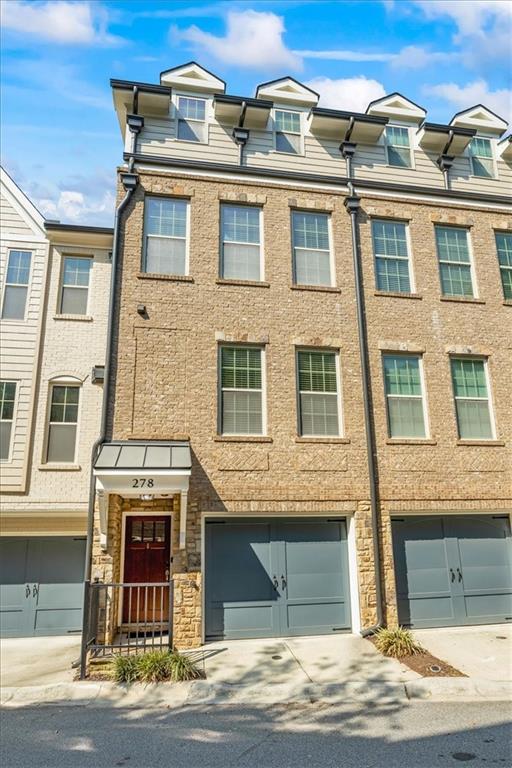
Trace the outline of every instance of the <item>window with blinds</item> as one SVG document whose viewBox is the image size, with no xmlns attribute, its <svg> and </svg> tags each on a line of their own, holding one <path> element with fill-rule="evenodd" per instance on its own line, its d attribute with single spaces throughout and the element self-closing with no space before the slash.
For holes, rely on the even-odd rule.
<svg viewBox="0 0 512 768">
<path fill-rule="evenodd" d="M 299 404 L 299 433 L 303 436 L 340 436 L 339 389 L 336 353 L 318 350 L 299 350 L 297 354 L 297 365 Z"/>
<path fill-rule="evenodd" d="M 411 153 L 408 128 L 404 127 L 388 125 L 385 130 L 385 135 L 388 163 L 389 165 L 399 167 L 412 167 Z"/>
<path fill-rule="evenodd" d="M 10 454 L 16 395 L 16 381 L 0 381 L 0 461 L 9 461 Z"/>
<path fill-rule="evenodd" d="M 276 109 L 274 114 L 275 132 L 275 151 L 292 154 L 301 154 L 302 149 L 301 144 L 301 122 L 300 113 L 296 112 Z"/>
<path fill-rule="evenodd" d="M 435 226 L 435 233 L 442 292 L 444 296 L 453 296 L 474 297 L 474 292 L 471 259 L 469 248 L 468 231 L 462 228 Z"/>
<path fill-rule="evenodd" d="M 147 197 L 145 203 L 144 244 L 144 271 L 150 273 L 176 275 L 186 275 L 187 271 L 188 201 L 179 199 L 152 197 Z"/>
<path fill-rule="evenodd" d="M 78 386 L 72 386 L 54 385 L 52 388 L 50 414 L 48 431 L 47 462 L 70 463 L 74 462 L 75 457 L 78 417 L 78 410 L 80 390 Z"/>
<path fill-rule="evenodd" d="M 234 434 L 260 435 L 264 433 L 263 402 L 262 349 L 254 347 L 245 347 L 223 346 L 220 350 L 220 382 L 221 386 L 220 419 L 220 428 L 221 434 L 229 435 Z"/>
<path fill-rule="evenodd" d="M 501 233 L 497 232 L 495 235 L 497 251 L 504 296 L 505 300 L 512 300 L 512 233 Z"/>
<path fill-rule="evenodd" d="M 486 178 L 490 178 L 494 177 L 494 164 L 492 150 L 492 144 L 490 138 L 474 137 L 471 141 L 468 148 L 473 175 Z"/>
<path fill-rule="evenodd" d="M 332 278 L 329 227 L 329 214 L 292 211 L 292 237 L 294 282 L 299 285 L 320 285 L 329 286 L 333 285 Z"/>
<path fill-rule="evenodd" d="M 489 398 L 486 368 L 487 364 L 486 360 L 467 358 L 451 358 L 451 371 L 459 438 L 480 440 L 493 439 L 494 435 Z"/>
<path fill-rule="evenodd" d="M 419 356 L 385 354 L 383 358 L 384 377 L 388 426 L 388 433 L 391 438 L 399 437 L 408 438 L 426 438 L 426 432 L 421 373 L 421 361 Z"/>
<path fill-rule="evenodd" d="M 406 227 L 405 223 L 381 220 L 372 220 L 372 234 L 376 274 L 376 286 L 379 291 L 411 293 L 411 286 L 410 267 Z"/>
<path fill-rule="evenodd" d="M 10 250 L 8 257 L 2 308 L 2 319 L 15 320 L 24 320 L 25 316 L 31 265 L 32 253 L 28 251 Z"/>
<path fill-rule="evenodd" d="M 262 215 L 261 209 L 257 207 L 221 204 L 221 277 L 227 279 L 237 279 L 258 281 L 262 280 L 262 268 L 260 222 Z"/>
<path fill-rule="evenodd" d="M 178 97 L 178 104 L 177 115 L 178 119 L 177 126 L 177 138 L 182 141 L 186 141 L 206 143 L 207 139 L 206 110 L 206 101 L 203 99 L 184 96 Z"/>
<path fill-rule="evenodd" d="M 64 257 L 64 262 L 62 280 L 60 311 L 63 314 L 87 315 L 90 274 L 92 263 L 92 258 L 68 257 Z"/>
</svg>

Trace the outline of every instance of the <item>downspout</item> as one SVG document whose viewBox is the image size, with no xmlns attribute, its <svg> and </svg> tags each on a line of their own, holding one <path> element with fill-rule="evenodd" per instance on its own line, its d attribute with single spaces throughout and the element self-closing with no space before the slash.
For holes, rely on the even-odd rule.
<svg viewBox="0 0 512 768">
<path fill-rule="evenodd" d="M 448 191 L 451 188 L 449 172 L 453 164 L 454 156 L 447 154 L 454 139 L 454 132 L 452 128 L 449 132 L 449 138 L 442 152 L 437 160 L 437 164 L 442 172 L 443 174 L 445 187 Z"/>
<path fill-rule="evenodd" d="M 80 678 L 85 680 L 86 672 L 89 610 L 90 600 L 90 588 L 92 569 L 92 557 L 94 530 L 94 518 L 96 487 L 96 483 L 93 469 L 101 446 L 105 441 L 107 429 L 109 393 L 110 389 L 112 348 L 115 308 L 115 297 L 117 285 L 117 273 L 119 258 L 119 251 L 121 220 L 122 214 L 126 208 L 138 184 L 138 176 L 132 172 L 133 162 L 133 156 L 130 161 L 129 172 L 121 174 L 121 182 L 126 192 L 115 212 L 111 269 L 111 277 L 106 344 L 105 363 L 101 418 L 99 435 L 92 447 L 88 503 L 88 516 L 84 582 L 83 618 L 80 660 Z M 130 126 L 133 136 L 134 147 L 138 131 Z"/>
<path fill-rule="evenodd" d="M 351 144 L 346 152 L 345 145 L 349 142 L 344 142 L 341 146 L 342 153 L 347 161 L 347 171 L 349 176 L 348 189 L 348 196 L 344 199 L 344 204 L 351 218 L 352 249 L 355 286 L 359 349 L 362 378 L 366 446 L 369 480 L 369 488 L 375 580 L 377 624 L 362 630 L 360 634 L 364 637 L 375 633 L 383 623 L 380 545 L 380 533 L 378 513 L 376 448 L 371 406 L 369 356 L 360 248 L 358 213 L 360 206 L 360 199 L 355 193 L 352 178 L 352 160 L 355 149 L 355 144 Z"/>
<path fill-rule="evenodd" d="M 244 99 L 241 106 L 242 106 L 238 123 L 233 129 L 232 135 L 235 142 L 239 147 L 239 165 L 242 166 L 244 161 L 244 157 L 243 150 L 249 138 L 249 129 L 243 127 L 247 108 L 247 104 Z"/>
</svg>

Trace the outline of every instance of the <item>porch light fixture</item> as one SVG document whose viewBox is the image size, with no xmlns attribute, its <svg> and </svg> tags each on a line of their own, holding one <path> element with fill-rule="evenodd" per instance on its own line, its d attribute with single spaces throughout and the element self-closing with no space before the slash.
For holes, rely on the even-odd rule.
<svg viewBox="0 0 512 768">
<path fill-rule="evenodd" d="M 143 501 L 151 501 L 154 499 L 154 495 L 152 494 L 141 494 L 140 496 L 140 500 Z"/>
</svg>

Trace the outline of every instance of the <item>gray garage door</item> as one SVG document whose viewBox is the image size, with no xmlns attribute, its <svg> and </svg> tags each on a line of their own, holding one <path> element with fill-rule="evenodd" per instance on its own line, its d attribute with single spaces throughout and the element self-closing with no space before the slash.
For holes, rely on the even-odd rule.
<svg viewBox="0 0 512 768">
<path fill-rule="evenodd" d="M 48 538 L 0 538 L 0 635 L 6 637 L 55 635 L 80 631 L 82 618 L 83 580 L 85 556 L 85 538 L 56 537 Z"/>
<path fill-rule="evenodd" d="M 463 517 L 434 516 L 422 517 L 392 518 L 393 542 L 399 620 L 401 624 L 416 627 L 427 627 L 493 623 L 512 620 L 512 547 L 509 520 L 504 516 L 471 516 Z"/>
<path fill-rule="evenodd" d="M 258 520 L 231 519 L 206 522 L 206 635 L 208 639 L 232 639 L 331 633 L 350 629 L 350 616 L 346 530 L 345 520 L 339 519 L 322 520 L 300 519 Z"/>
</svg>

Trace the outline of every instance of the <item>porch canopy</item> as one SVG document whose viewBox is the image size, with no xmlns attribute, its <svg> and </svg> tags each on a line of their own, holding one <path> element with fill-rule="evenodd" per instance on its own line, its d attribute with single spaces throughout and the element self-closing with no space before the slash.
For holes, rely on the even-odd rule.
<svg viewBox="0 0 512 768">
<path fill-rule="evenodd" d="M 180 548 L 185 548 L 187 507 L 187 499 L 192 462 L 189 441 L 131 441 L 114 441 L 102 444 L 93 468 L 99 507 L 101 547 L 106 549 L 107 545 L 109 494 L 115 494 L 128 498 L 139 498 L 143 500 L 168 497 L 179 493 L 181 498 L 180 511 L 180 532 L 179 536 Z"/>
</svg>

